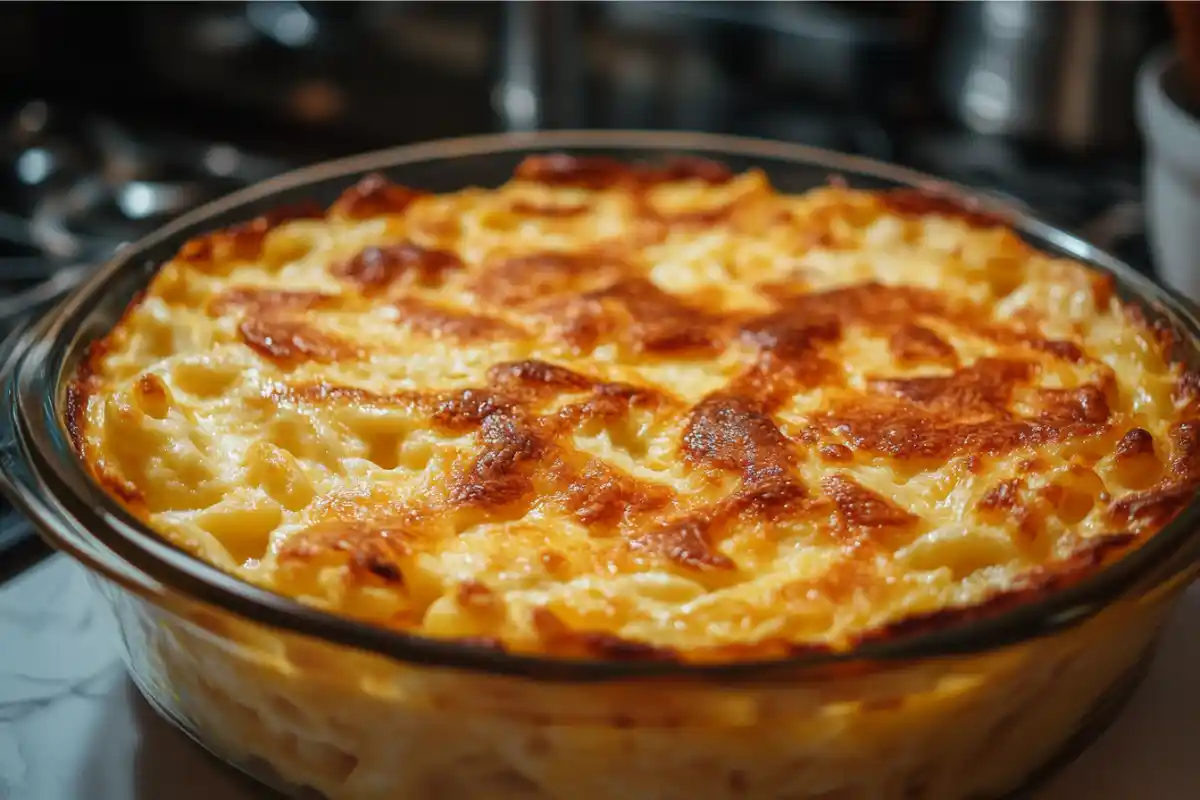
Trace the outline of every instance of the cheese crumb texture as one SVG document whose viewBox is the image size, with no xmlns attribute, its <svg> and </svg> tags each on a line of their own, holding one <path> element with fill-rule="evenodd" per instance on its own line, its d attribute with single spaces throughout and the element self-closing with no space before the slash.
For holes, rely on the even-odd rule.
<svg viewBox="0 0 1200 800">
<path fill-rule="evenodd" d="M 189 241 L 88 357 L 70 388 L 71 434 L 95 479 L 162 536 L 234 575 L 317 607 L 389 628 L 511 651 L 573 657 L 706 662 L 778 657 L 921 631 L 1027 602 L 1093 573 L 1158 530 L 1192 497 L 1200 474 L 1200 416 L 1195 377 L 1170 361 L 1170 338 L 1116 298 L 1110 277 L 1033 249 L 999 219 L 913 190 L 870 192 L 829 185 L 797 196 L 776 192 L 764 176 L 690 158 L 652 167 L 551 154 L 527 159 L 503 187 L 434 195 L 367 177 L 329 208 L 291 208 Z"/>
</svg>

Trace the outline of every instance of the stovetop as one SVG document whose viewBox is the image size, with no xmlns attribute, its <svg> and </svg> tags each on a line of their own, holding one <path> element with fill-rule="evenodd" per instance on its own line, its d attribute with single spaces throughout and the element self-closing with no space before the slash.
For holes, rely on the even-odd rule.
<svg viewBox="0 0 1200 800">
<path fill-rule="evenodd" d="M 192 207 L 298 165 L 343 153 L 333 151 L 298 154 L 292 145 L 273 152 L 250 149 L 240 145 L 250 134 L 232 128 L 228 140 L 219 141 L 170 126 L 32 99 L 0 113 L 0 333 L 47 306 L 118 249 Z M 737 114 L 728 129 L 733 133 L 799 142 L 904 164 L 1002 196 L 1116 253 L 1136 268 L 1151 271 L 1141 224 L 1139 157 L 1074 160 L 1030 151 L 999 140 L 933 129 L 891 125 L 864 116 L 813 109 Z M 0 554 L 30 539 L 26 524 L 0 501 Z"/>
<path fill-rule="evenodd" d="M 35 99 L 0 113 L 0 272 L 0 335 L 8 332 L 22 320 L 48 307 L 122 246 L 141 237 L 190 208 L 290 168 L 295 163 L 278 157 L 252 153 L 231 143 L 201 139 L 167 128 L 155 129 Z M 0 502 L 0 555 L 29 538 L 28 526 L 6 503 Z"/>
</svg>

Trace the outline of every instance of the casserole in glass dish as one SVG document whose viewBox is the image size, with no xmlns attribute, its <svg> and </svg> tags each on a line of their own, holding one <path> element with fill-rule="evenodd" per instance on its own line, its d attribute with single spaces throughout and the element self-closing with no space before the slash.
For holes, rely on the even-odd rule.
<svg viewBox="0 0 1200 800">
<path fill-rule="evenodd" d="M 1103 724 L 1131 689 L 1149 657 L 1163 619 L 1196 570 L 1192 471 L 1170 484 L 1159 451 L 1186 464 L 1195 449 L 1175 406 L 1191 410 L 1200 327 L 1179 299 L 1073 236 L 1001 208 L 969 200 L 953 186 L 900 169 L 797 146 L 691 134 L 549 133 L 444 141 L 338 161 L 279 177 L 186 216 L 123 252 L 55 311 L 7 340 L 2 387 L 5 490 L 54 546 L 85 563 L 112 604 L 123 632 L 129 672 L 152 705 L 220 757 L 292 795 L 312 790 L 330 798 L 1001 798 L 1025 786 Z M 172 418 L 170 391 L 122 362 L 131 352 L 160 356 L 179 346 L 165 331 L 187 329 L 161 307 L 132 302 L 157 273 L 150 297 L 189 298 L 196 285 L 175 279 L 194 270 L 200 282 L 219 277 L 220 304 L 240 303 L 227 324 L 239 358 L 266 358 L 228 373 L 221 386 L 275 374 L 272 359 L 287 361 L 298 352 L 327 366 L 337 348 L 309 329 L 269 327 L 278 320 L 260 308 L 246 313 L 246 288 L 212 254 L 238 239 L 201 236 L 305 199 L 333 203 L 349 185 L 378 172 L 400 185 L 441 193 L 504 185 L 516 171 L 531 183 L 582 182 L 600 195 L 556 197 L 551 221 L 577 214 L 564 208 L 608 201 L 610 161 L 661 163 L 669 155 L 712 159 L 685 168 L 621 172 L 620 186 L 668 183 L 655 223 L 697 183 L 799 194 L 824 186 L 851 215 L 886 196 L 897 213 L 1013 228 L 1028 245 L 1056 256 L 1038 268 L 1059 276 L 1025 299 L 1073 311 L 1075 290 L 1138 309 L 1117 332 L 1135 331 L 1121 357 L 1150 363 L 1145 386 L 1129 386 L 1108 367 L 1114 394 L 1108 401 L 1069 382 L 1089 354 L 1061 341 L 1036 339 L 1040 372 L 1058 376 L 1032 388 L 1021 409 L 997 408 L 980 365 L 1005 348 L 1030 346 L 988 328 L 991 344 L 949 347 L 933 330 L 913 324 L 934 314 L 921 289 L 905 289 L 899 312 L 894 294 L 879 282 L 858 290 L 830 270 L 792 270 L 772 288 L 785 312 L 728 318 L 741 326 L 738 345 L 788 362 L 775 371 L 792 377 L 811 340 L 825 346 L 850 323 L 827 318 L 839 308 L 863 317 L 856 325 L 887 324 L 893 355 L 916 345 L 915 366 L 847 392 L 890 393 L 921 411 L 927 395 L 953 389 L 975 426 L 944 460 L 962 458 L 962 471 L 945 473 L 954 486 L 988 488 L 952 529 L 970 541 L 972 524 L 1027 531 L 1036 551 L 1037 529 L 1013 522 L 1034 509 L 1077 527 L 1126 498 L 1123 521 L 1128 527 L 1060 554 L 1040 552 L 1043 568 L 1008 576 L 994 586 L 976 548 L 943 550 L 915 546 L 930 531 L 895 503 L 919 503 L 935 431 L 907 418 L 916 435 L 887 426 L 872 436 L 854 425 L 865 417 L 844 416 L 815 434 L 819 413 L 789 417 L 771 406 L 748 406 L 673 362 L 656 382 L 666 397 L 674 392 L 695 406 L 676 415 L 690 421 L 681 435 L 704 481 L 677 493 L 700 496 L 740 483 L 720 550 L 693 512 L 685 527 L 670 517 L 671 544 L 652 551 L 642 533 L 619 527 L 647 499 L 626 491 L 616 503 L 618 535 L 583 536 L 590 548 L 628 540 L 626 560 L 606 562 L 599 574 L 641 576 L 647 605 L 657 610 L 616 631 L 606 605 L 583 628 L 562 606 L 532 613 L 533 641 L 528 632 L 478 621 L 469 631 L 456 613 L 497 603 L 492 596 L 511 570 L 426 602 L 417 623 L 404 623 L 410 607 L 378 606 L 417 591 L 431 569 L 418 569 L 390 548 L 410 532 L 392 524 L 359 553 L 349 530 L 323 528 L 292 556 L 349 559 L 378 591 L 330 603 L 319 576 L 306 591 L 254 580 L 255 569 L 288 551 L 283 537 L 265 551 L 205 550 L 204 542 L 171 530 L 185 501 L 222 476 L 176 469 L 150 487 L 145 459 L 176 457 L 204 439 L 185 439 L 222 415 L 214 406 L 187 416 L 191 428 L 161 442 L 122 427 L 123 397 L 106 381 L 125 368 L 140 412 L 162 423 Z M 735 612 L 697 633 L 697 596 L 718 595 L 782 526 L 752 516 L 802 508 L 807 520 L 828 519 L 847 549 L 860 550 L 872 529 L 888 527 L 926 583 L 945 582 L 966 599 L 938 605 L 914 589 L 900 598 L 911 605 L 877 619 L 869 602 L 865 618 L 837 636 L 745 637 Z M 1114 499 L 1105 484 L 1082 503 L 1066 482 L 1041 487 L 1040 500 L 1024 506 L 1015 482 L 982 487 L 983 459 L 1013 456 L 996 431 L 1019 430 L 1022 469 L 1033 476 L 1042 445 L 1111 432 L 1095 419 L 1156 402 L 1172 410 L 1153 434 L 1139 428 L 1109 443 L 1138 468 L 1115 467 L 1116 483 L 1133 492 Z M 470 511 L 440 506 L 457 541 L 512 510 L 513 476 L 499 470 L 560 445 L 521 434 L 513 448 L 487 450 L 524 420 L 506 394 L 479 403 L 472 384 L 432 415 L 483 419 L 465 439 L 478 457 L 443 471 L 452 496 Z M 628 320 L 592 335 L 621 337 L 639 356 L 705 348 L 711 343 L 688 327 L 691 314 L 715 329 L 716 314 L 664 300 L 648 316 L 634 313 L 678 276 L 655 272 L 635 292 L 613 293 L 612 286 L 584 290 L 585 310 L 620 301 Z M 528 359 L 487 375 L 544 383 L 556 382 L 612 399 L 622 395 L 602 347 L 591 340 L 569 370 Z M 514 307 L 504 324 L 534 324 L 545 309 L 522 306 L 520 290 L 547 262 L 521 261 L 497 305 Z M 336 270 L 365 298 L 389 269 L 376 248 Z M 325 383 L 305 401 L 343 401 L 355 413 L 381 404 L 379 391 Z M 861 602 L 853 586 L 833 601 L 806 583 L 808 593 L 768 595 L 828 608 L 831 620 Z M 356 459 L 367 488 L 405 466 L 406 450 Z M 265 517 L 239 513 L 210 516 L 199 528 L 236 539 Z M 737 607 L 765 628 L 820 616 L 816 610 L 773 614 L 742 596 Z M 263 295 L 295 312 L 301 289 L 297 267 Z M 108 335 L 138 313 L 161 334 L 130 344 Z M 1062 475 L 1084 475 L 1111 455 L 1073 449 Z M 583 483 L 588 495 L 563 527 L 604 515 L 596 486 Z M 272 531 L 291 513 L 290 482 L 266 505 Z M 686 246 L 702 235 L 687 226 L 716 219 L 711 209 L 678 213 Z M 487 224 L 529 240 L 543 229 L 488 216 Z M 987 260 L 988 280 L 1012 296 L 1004 261 Z M 895 481 L 891 498 L 862 485 L 882 469 Z M 459 318 L 440 345 L 444 362 L 465 337 Z M 840 228 L 832 227 L 804 247 L 834 251 Z M 428 264 L 428 247 L 411 243 L 395 258 Z M 505 505 L 475 501 L 503 476 Z M 387 297 L 387 306 L 419 319 L 413 297 Z M 255 386 L 291 403 L 298 384 Z M 685 496 L 646 507 L 694 512 Z M 279 246 L 281 263 L 298 264 L 308 251 Z M 1070 402 L 1069 415 L 1052 417 L 1037 404 Z M 735 376 L 749 361 L 704 361 Z M 889 458 L 902 450 L 914 457 L 901 477 Z M 522 547 L 517 529 L 491 559 Z M 784 226 L 815 213 L 808 205 L 791 209 Z M 953 516 L 960 513 L 949 499 L 925 512 Z M 465 575 L 483 551 L 468 552 L 456 564 Z M 570 566 L 567 556 L 542 559 L 549 572 Z M 521 510 L 534 523 L 558 506 Z M 797 446 L 822 462 L 777 454 Z M 571 316 L 573 336 L 596 316 Z M 869 236 L 930 234 L 872 228 Z M 951 245 L 945 256 L 967 262 L 970 255 Z M 754 547 L 733 552 L 744 529 Z M 878 579 L 878 587 L 904 583 L 906 575 Z M 971 595 L 975 574 L 991 594 Z M 886 278 L 886 265 L 855 263 Z M 102 446 L 112 472 L 88 449 Z M 594 280 L 596 271 L 573 272 L 571 280 Z M 574 371 L 605 372 L 605 384 Z M 325 299 L 304 294 L 303 311 Z M 505 603 L 521 599 L 520 586 L 505 595 Z M 694 398 L 684 383 L 707 386 Z"/>
</svg>

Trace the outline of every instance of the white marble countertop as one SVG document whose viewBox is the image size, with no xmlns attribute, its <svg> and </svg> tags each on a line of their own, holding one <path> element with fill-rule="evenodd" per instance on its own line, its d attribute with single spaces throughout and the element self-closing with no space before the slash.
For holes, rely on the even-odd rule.
<svg viewBox="0 0 1200 800">
<path fill-rule="evenodd" d="M 56 555 L 0 587 L 0 800 L 251 800 L 271 796 L 216 761 L 149 709 L 125 676 L 118 657 L 118 633 L 105 605 L 86 581 L 80 567 Z M 1149 677 L 1115 725 L 1092 748 L 1040 792 L 1036 800 L 1189 800 L 1200 797 L 1200 588 L 1191 589 L 1169 630 Z"/>
</svg>

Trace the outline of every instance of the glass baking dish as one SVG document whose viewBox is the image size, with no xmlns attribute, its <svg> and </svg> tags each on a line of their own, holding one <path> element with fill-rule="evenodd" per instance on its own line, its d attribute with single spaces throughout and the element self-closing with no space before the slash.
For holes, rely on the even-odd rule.
<svg viewBox="0 0 1200 800">
<path fill-rule="evenodd" d="M 514 655 L 377 628 L 319 611 L 238 580 L 172 546 L 138 523 L 89 479 L 73 455 L 67 434 L 65 385 L 89 342 L 106 332 L 156 269 L 190 237 L 299 200 L 329 201 L 356 179 L 376 170 L 403 184 L 436 191 L 502 183 L 525 156 L 548 150 L 649 161 L 683 153 L 717 159 L 735 169 L 762 168 L 781 191 L 802 191 L 838 175 L 857 188 L 909 186 L 966 199 L 960 188 L 907 170 L 795 145 L 696 134 L 565 132 L 494 136 L 421 144 L 328 163 L 281 176 L 195 211 L 121 253 L 49 315 L 12 335 L 4 345 L 0 433 L 5 491 L 50 543 L 85 564 L 120 621 L 129 672 L 151 705 L 220 757 L 289 795 L 342 799 L 460 798 L 608 800 L 612 798 L 819 798 L 823 800 L 999 798 L 1023 789 L 1073 753 L 1107 723 L 1142 674 L 1165 616 L 1195 573 L 1200 549 L 1196 503 L 1126 558 L 1073 586 L 1023 605 L 927 632 L 864 644 L 855 651 L 764 662 L 708 665 L 551 659 Z M 1197 365 L 1200 325 L 1183 301 L 1073 236 L 1016 212 L 981 201 L 988 210 L 1004 214 L 1030 243 L 1113 274 L 1120 294 L 1178 333 L 1178 359 Z"/>
</svg>

